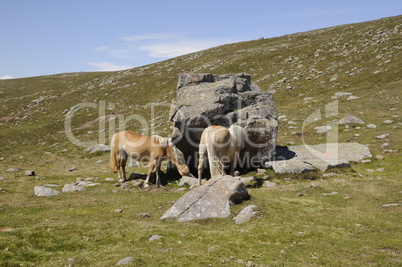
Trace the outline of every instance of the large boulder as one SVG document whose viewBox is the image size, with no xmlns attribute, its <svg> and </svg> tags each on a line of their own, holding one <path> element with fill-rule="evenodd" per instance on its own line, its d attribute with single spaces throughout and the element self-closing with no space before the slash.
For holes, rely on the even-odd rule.
<svg viewBox="0 0 402 267">
<path fill-rule="evenodd" d="M 177 96 L 172 102 L 170 110 L 170 120 L 174 122 L 174 126 L 172 134 L 172 140 L 184 154 L 192 171 L 196 169 L 198 147 L 201 135 L 204 129 L 211 125 L 221 125 L 226 127 L 236 124 L 246 128 L 247 139 L 245 152 L 240 162 L 243 168 L 256 168 L 263 166 L 264 162 L 270 160 L 275 149 L 278 125 L 275 103 L 273 97 L 269 93 L 262 91 L 256 83 L 251 82 L 251 76 L 247 74 L 229 74 L 225 75 L 203 74 L 184 74 L 179 77 L 177 88 Z"/>
<path fill-rule="evenodd" d="M 231 176 L 227 176 L 217 175 L 201 186 L 195 188 L 184 195 L 168 210 L 164 214 L 160 219 L 168 219 L 177 220 L 178 222 L 182 222 L 191 220 L 209 218 L 225 218 L 230 216 L 230 205 L 233 204 L 238 203 L 250 197 L 246 187 L 240 180 Z"/>
</svg>

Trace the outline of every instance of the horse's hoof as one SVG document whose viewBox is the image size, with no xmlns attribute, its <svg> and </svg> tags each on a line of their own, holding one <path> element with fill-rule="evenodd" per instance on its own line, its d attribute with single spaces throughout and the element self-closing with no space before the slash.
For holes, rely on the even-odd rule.
<svg viewBox="0 0 402 267">
<path fill-rule="evenodd" d="M 144 188 L 149 188 L 149 184 L 144 184 Z"/>
</svg>

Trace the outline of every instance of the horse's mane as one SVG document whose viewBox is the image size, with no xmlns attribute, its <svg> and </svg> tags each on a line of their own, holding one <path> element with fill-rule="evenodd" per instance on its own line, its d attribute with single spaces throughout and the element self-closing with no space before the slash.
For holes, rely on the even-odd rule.
<svg viewBox="0 0 402 267">
<path fill-rule="evenodd" d="M 231 125 L 229 129 L 228 129 L 232 136 L 233 135 L 236 139 L 236 143 L 235 145 L 241 149 L 245 147 L 246 138 L 246 134 L 244 128 L 238 125 L 232 124 L 234 125 Z"/>
</svg>

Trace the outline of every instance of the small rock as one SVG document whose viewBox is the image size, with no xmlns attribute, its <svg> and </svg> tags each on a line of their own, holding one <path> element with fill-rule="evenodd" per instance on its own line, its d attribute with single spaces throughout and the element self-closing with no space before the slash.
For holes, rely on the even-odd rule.
<svg viewBox="0 0 402 267">
<path fill-rule="evenodd" d="M 402 205 L 402 203 L 391 203 L 389 204 L 384 204 L 381 206 L 386 207 L 398 206 Z"/>
<path fill-rule="evenodd" d="M 75 170 L 78 170 L 78 167 L 75 166 L 71 168 L 67 170 L 67 171 L 71 172 Z"/>
<path fill-rule="evenodd" d="M 298 193 L 297 196 L 300 197 L 304 196 L 304 194 L 302 193 Z"/>
<path fill-rule="evenodd" d="M 105 178 L 104 181 L 111 182 L 115 181 L 115 179 L 113 178 Z"/>
<path fill-rule="evenodd" d="M 17 172 L 21 170 L 17 168 L 16 168 L 10 168 L 5 171 L 10 172 Z"/>
<path fill-rule="evenodd" d="M 234 220 L 236 224 L 240 224 L 244 223 L 248 221 L 253 217 L 256 215 L 257 211 L 254 210 L 258 207 L 255 205 L 250 205 L 245 208 L 235 217 L 232 219 Z"/>
<path fill-rule="evenodd" d="M 385 120 L 383 123 L 387 125 L 391 124 L 395 121 L 391 120 Z"/>
<path fill-rule="evenodd" d="M 327 193 L 323 193 L 324 196 L 329 196 L 338 194 L 338 192 L 331 192 Z"/>
<path fill-rule="evenodd" d="M 385 143 L 381 145 L 381 148 L 384 148 L 389 147 L 389 143 Z"/>
<path fill-rule="evenodd" d="M 370 163 L 371 163 L 371 160 L 369 159 L 364 159 L 366 160 L 361 160 L 361 163 L 365 164 Z"/>
<path fill-rule="evenodd" d="M 150 241 L 154 241 L 159 239 L 163 237 L 163 236 L 158 235 L 154 235 L 152 236 L 147 240 Z"/>
<path fill-rule="evenodd" d="M 117 263 L 115 264 L 118 265 L 123 265 L 132 263 L 134 260 L 134 258 L 132 257 L 127 257 L 121 260 Z"/>
<path fill-rule="evenodd" d="M 28 171 L 25 171 L 25 175 L 28 176 L 35 176 L 35 171 L 30 171 L 32 170 Z"/>
<path fill-rule="evenodd" d="M 352 114 L 349 114 L 343 118 L 337 122 L 341 125 L 346 124 L 364 124 L 364 121 L 360 119 Z"/>
<path fill-rule="evenodd" d="M 62 192 L 69 192 L 78 191 L 80 192 L 85 190 L 85 188 L 81 186 L 76 185 L 75 183 L 70 183 L 72 184 L 65 184 L 62 190 Z"/>
<path fill-rule="evenodd" d="M 347 98 L 348 101 L 353 100 L 359 99 L 361 97 L 357 97 L 352 95 Z"/>
<path fill-rule="evenodd" d="M 263 185 L 266 187 L 275 187 L 276 185 L 277 184 L 269 181 L 264 181 Z"/>
<path fill-rule="evenodd" d="M 374 129 L 378 127 L 374 124 L 369 124 L 365 127 L 372 129 Z"/>
<path fill-rule="evenodd" d="M 383 134 L 378 136 L 374 137 L 377 139 L 384 139 L 390 136 L 390 134 Z"/>
<path fill-rule="evenodd" d="M 190 185 L 188 186 L 198 185 L 198 178 L 195 178 L 187 176 L 183 176 L 180 180 L 179 186 Z"/>
<path fill-rule="evenodd" d="M 41 186 L 35 186 L 34 189 L 34 194 L 37 196 L 45 196 L 45 197 L 49 196 L 58 195 L 60 192 L 56 190 L 49 188 Z"/>
<path fill-rule="evenodd" d="M 140 216 L 138 217 L 144 218 L 148 218 L 151 216 L 147 213 L 142 213 L 138 215 Z"/>
<path fill-rule="evenodd" d="M 383 160 L 384 158 L 384 156 L 382 155 L 376 155 L 376 159 L 379 160 Z"/>
<path fill-rule="evenodd" d="M 114 212 L 117 213 L 121 213 L 124 211 L 121 209 L 115 209 Z"/>
<path fill-rule="evenodd" d="M 266 169 L 259 169 L 258 168 L 257 173 L 261 174 L 265 174 L 266 173 Z"/>
</svg>

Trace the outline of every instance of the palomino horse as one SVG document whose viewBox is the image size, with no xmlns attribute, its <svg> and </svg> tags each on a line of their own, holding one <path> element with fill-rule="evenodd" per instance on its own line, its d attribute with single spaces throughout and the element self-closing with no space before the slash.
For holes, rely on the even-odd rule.
<svg viewBox="0 0 402 267">
<path fill-rule="evenodd" d="M 143 186 L 148 187 L 149 180 L 154 167 L 156 171 L 156 184 L 158 187 L 161 185 L 160 181 L 159 172 L 163 159 L 169 159 L 177 168 L 181 176 L 190 174 L 188 167 L 185 163 L 183 154 L 169 139 L 154 135 L 152 136 L 145 136 L 129 131 L 121 131 L 121 132 L 114 134 L 111 141 L 111 146 L 110 163 L 112 170 L 117 169 L 119 182 L 124 182 L 126 179 L 125 167 L 128 159 L 129 158 L 142 162 L 149 162 L 149 168 L 146 180 Z"/>
<path fill-rule="evenodd" d="M 198 179 L 198 184 L 201 185 L 201 182 L 203 170 L 203 163 L 204 159 L 208 154 L 208 159 L 210 167 L 211 178 L 212 177 L 218 174 L 225 174 L 225 163 L 231 163 L 231 169 L 230 173 L 233 177 L 236 165 L 241 151 L 245 146 L 246 135 L 244 130 L 241 126 L 233 125 L 228 129 L 222 126 L 210 126 L 205 129 L 202 134 L 199 147 Z"/>
</svg>

